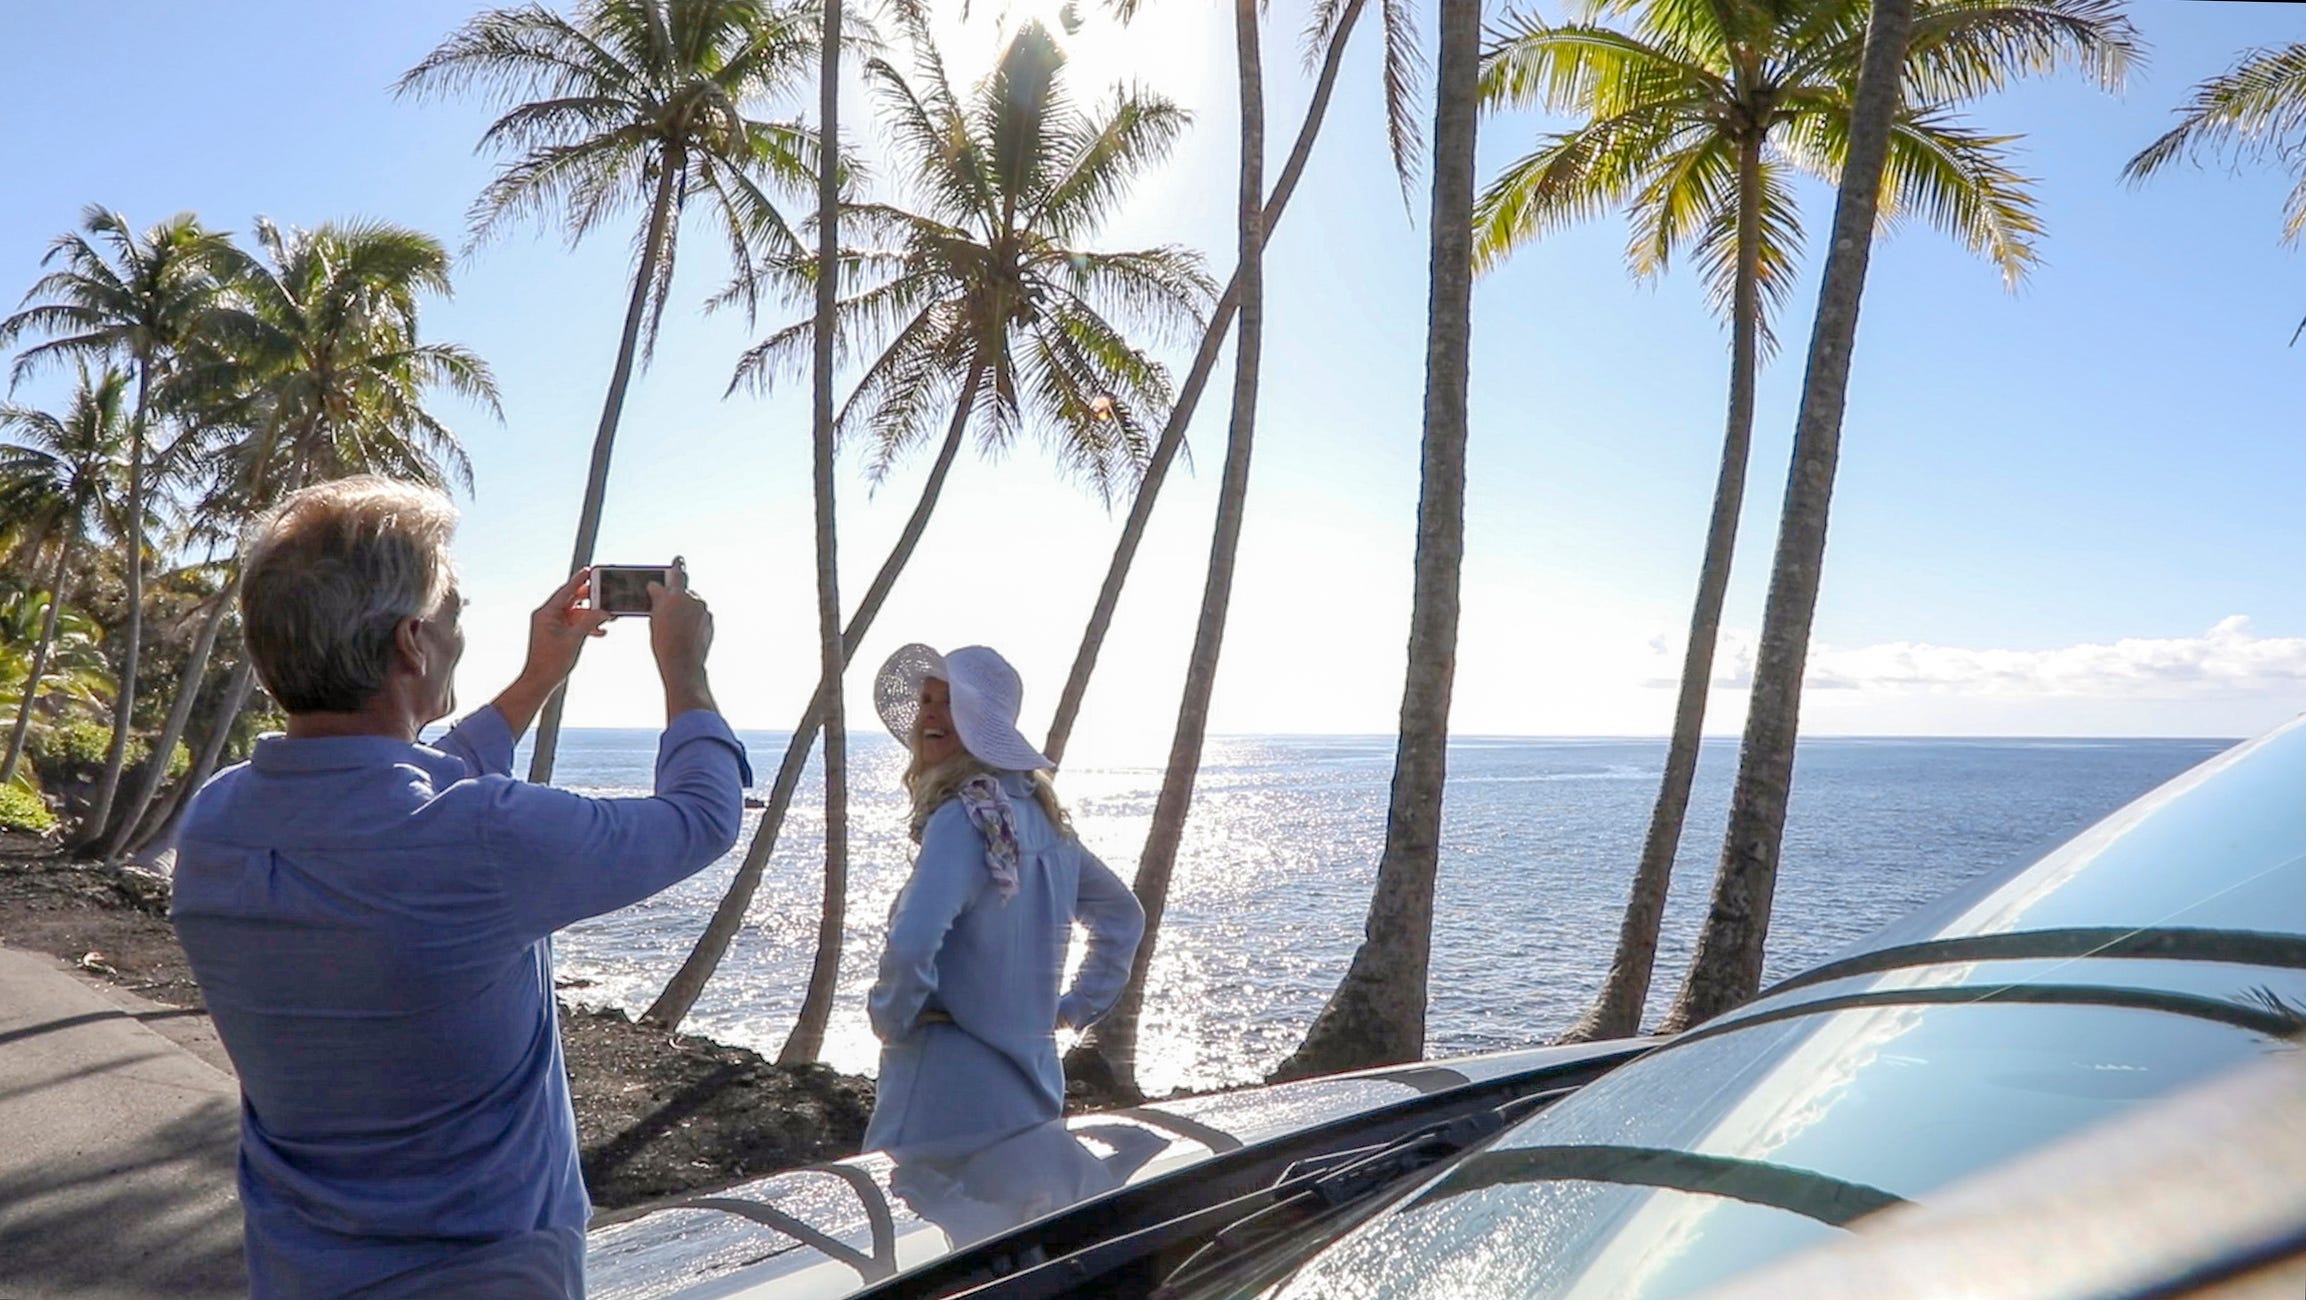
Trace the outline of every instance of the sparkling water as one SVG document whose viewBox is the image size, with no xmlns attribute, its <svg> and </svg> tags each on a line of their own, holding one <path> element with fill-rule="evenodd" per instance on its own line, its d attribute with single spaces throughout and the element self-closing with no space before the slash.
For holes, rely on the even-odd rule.
<svg viewBox="0 0 2306 1300">
<path fill-rule="evenodd" d="M 1217 737 L 1208 743 L 1151 971 L 1139 1079 L 1150 1092 L 1253 1081 L 1291 1049 L 1342 973 L 1359 939 L 1383 837 L 1394 744 L 1390 737 Z M 1444 1055 L 1543 1041 L 1577 1017 L 1605 972 L 1662 767 L 1663 741 L 1467 737 L 1452 741 L 1430 982 L 1429 1053 Z M 1804 968 L 1973 875 L 2026 861 L 2231 742 L 2182 740 L 1814 739 L 1801 745 L 1768 950 L 1770 978 Z M 817 935 L 823 833 L 821 783 L 811 765 L 739 936 L 685 1028 L 773 1054 L 797 1014 Z M 842 976 L 825 1056 L 838 1069 L 869 1074 L 878 1053 L 862 1012 L 889 907 L 911 864 L 898 777 L 904 754 L 887 736 L 858 734 L 851 739 L 850 896 Z M 561 978 L 591 981 L 570 996 L 639 1012 L 684 957 L 727 884 L 761 814 L 752 811 L 737 852 L 659 897 L 565 931 L 557 947 Z M 1736 764 L 1734 740 L 1704 745 L 1649 999 L 1653 1021 L 1673 996 L 1703 916 Z M 1158 766 L 1082 766 L 1065 771 L 1059 786 L 1083 841 L 1126 879 L 1143 844 L 1162 774 Z M 562 739 L 556 782 L 589 795 L 645 795 L 653 775 L 655 732 L 572 729 Z M 764 796 L 787 735 L 745 733 Z"/>
</svg>

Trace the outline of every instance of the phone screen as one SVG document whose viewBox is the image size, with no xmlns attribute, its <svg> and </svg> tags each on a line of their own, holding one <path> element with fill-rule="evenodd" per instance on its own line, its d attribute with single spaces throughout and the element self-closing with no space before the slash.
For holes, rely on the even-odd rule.
<svg viewBox="0 0 2306 1300">
<path fill-rule="evenodd" d="M 649 614 L 651 604 L 647 587 L 652 582 L 662 583 L 666 581 L 667 569 L 657 566 L 596 566 L 593 577 L 593 600 L 595 608 L 614 614 Z"/>
</svg>

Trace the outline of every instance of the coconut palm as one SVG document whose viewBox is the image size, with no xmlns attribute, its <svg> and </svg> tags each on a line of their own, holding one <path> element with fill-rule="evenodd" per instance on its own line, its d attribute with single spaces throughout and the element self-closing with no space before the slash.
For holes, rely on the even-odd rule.
<svg viewBox="0 0 2306 1300">
<path fill-rule="evenodd" d="M 222 236 L 205 230 L 191 214 L 179 214 L 138 235 L 122 215 L 93 204 L 83 212 L 82 231 L 58 237 L 42 262 L 56 268 L 32 285 L 20 310 L 0 323 L 0 348 L 30 333 L 47 337 L 18 356 L 13 374 L 17 378 L 65 358 L 125 361 L 133 372 L 136 394 L 131 420 L 123 517 L 133 524 L 122 540 L 127 552 L 127 597 L 112 741 L 82 838 L 93 839 L 106 823 L 126 759 L 142 639 L 147 465 L 152 397 L 185 341 L 206 321 L 219 288 L 215 268 L 230 247 Z"/>
<path fill-rule="evenodd" d="M 107 508 L 122 485 L 129 437 L 125 409 L 128 377 L 114 368 L 91 375 L 83 365 L 71 404 L 63 416 L 18 406 L 0 406 L 0 427 L 14 442 L 0 447 L 0 512 L 45 533 L 56 554 L 46 589 L 46 609 L 37 634 L 27 640 L 32 647 L 5 753 L 0 756 L 0 786 L 12 780 L 22 756 L 32 716 L 72 582 L 74 557 L 85 543 L 105 536 Z"/>
<path fill-rule="evenodd" d="M 1204 590 L 1170 753 L 1132 888 L 1146 917 L 1129 978 L 1115 1004 L 1067 1058 L 1068 1072 L 1121 1099 L 1140 1097 L 1135 1068 L 1143 995 L 1199 768 L 1245 515 L 1261 370 L 1265 188 L 1263 80 L 1258 0 L 1236 0 L 1234 8 L 1240 120 L 1237 203 L 1237 268 L 1232 286 L 1238 303 L 1233 392 L 1227 443 Z"/>
<path fill-rule="evenodd" d="M 1453 683 L 1463 525 L 1470 340 L 1475 143 L 1478 120 L 1480 0 L 1440 0 L 1431 211 L 1429 318 L 1421 480 L 1408 659 L 1386 837 L 1362 946 L 1300 1046 L 1276 1068 L 1274 1078 L 1292 1078 L 1421 1057 L 1433 889 L 1437 866 L 1450 696 Z"/>
<path fill-rule="evenodd" d="M 238 435 L 209 457 L 214 485 L 196 514 L 213 523 L 210 531 L 237 539 L 238 525 L 303 484 L 371 472 L 443 486 L 452 478 L 470 489 L 470 463 L 454 432 L 427 405 L 432 392 L 444 387 L 501 417 L 494 380 L 485 363 L 461 345 L 421 342 L 418 316 L 424 295 L 450 295 L 449 254 L 433 236 L 385 222 L 356 221 L 287 232 L 262 217 L 254 227 L 262 259 L 236 252 L 228 264 L 234 308 L 214 317 L 198 364 L 184 366 L 182 380 L 214 414 L 215 426 Z M 170 754 L 183 735 L 219 631 L 237 596 L 241 571 L 234 557 L 202 623 L 154 752 Z M 122 810 L 104 848 L 108 857 L 124 851 L 166 774 L 153 763 Z"/>
<path fill-rule="evenodd" d="M 1798 732 L 1800 692 L 1818 592 L 1854 333 L 1874 225 L 1899 213 L 1919 173 L 1945 167 L 1938 153 L 1915 156 L 1907 122 L 1943 115 L 1952 103 L 1998 88 L 2021 75 L 2077 66 L 2113 90 L 2138 50 L 2133 28 L 2111 0 L 2093 4 L 2014 7 L 1977 27 L 1976 5 L 1910 0 L 1875 0 L 1862 29 L 1854 27 L 1846 43 L 1858 51 L 1859 68 L 1848 113 L 1823 121 L 1813 134 L 1844 161 L 1830 247 L 1824 271 L 1729 818 L 1709 908 L 1688 975 L 1662 1025 L 1672 1031 L 1703 1021 L 1753 996 L 1759 984 Z M 1940 225 L 1957 192 L 1942 187 L 1919 198 Z"/>
<path fill-rule="evenodd" d="M 1865 8 L 1852 0 L 1784 0 L 1735 6 L 1664 1 L 1594 5 L 1590 20 L 1560 24 L 1511 15 L 1483 62 L 1482 97 L 1489 110 L 1537 108 L 1583 119 L 1574 129 L 1544 135 L 1485 190 L 1475 208 L 1475 265 L 1485 270 L 1555 228 L 1617 208 L 1631 215 L 1630 268 L 1645 279 L 1692 255 L 1731 331 L 1731 375 L 1723 449 L 1664 772 L 1609 974 L 1593 1007 L 1564 1038 L 1616 1037 L 1636 1032 L 1648 989 L 1658 933 L 1695 767 L 1742 500 L 1751 437 L 1756 370 L 1773 343 L 1772 317 L 1790 291 L 1803 237 L 1793 179 L 1807 173 L 1831 184 L 1838 177 L 1852 102 L 1852 68 Z M 1884 214 L 1916 213 L 1993 261 L 2013 289 L 2034 262 L 2040 228 L 2029 183 L 2010 167 L 2010 137 L 1987 135 L 1950 116 L 1953 104 L 2071 61 L 2092 68 L 2111 89 L 2133 41 L 2112 0 L 1927 0 L 1905 65 L 1910 89 L 1892 126 Z M 1624 29 L 1606 20 L 1631 12 Z"/>
<path fill-rule="evenodd" d="M 1813 331 L 1788 483 L 1728 828 L 1708 917 L 1688 976 L 1662 1027 L 1669 1031 L 1696 1024 L 1751 997 L 1758 984 L 1798 725 L 1798 702 L 1820 565 L 1857 315 L 1896 122 L 1902 108 L 1896 72 L 1915 21 L 1916 0 L 1872 0 L 1848 134 L 1848 145 Z"/>
<path fill-rule="evenodd" d="M 1061 763 L 1153 508 L 1216 363 L 1239 306 L 1239 271 L 1219 297 L 1169 416 L 1149 458 L 1054 713 L 1043 753 Z M 1318 0 L 1306 32 L 1304 57 L 1316 77 L 1298 133 L 1261 213 L 1263 238 L 1269 242 L 1307 163 L 1332 98 L 1347 43 L 1369 0 Z M 1415 121 L 1419 53 L 1413 14 L 1406 0 L 1380 0 L 1384 46 L 1381 63 L 1389 148 L 1406 197 L 1418 164 L 1420 144 Z M 1134 4 L 1114 8 L 1133 13 Z"/>
<path fill-rule="evenodd" d="M 2127 163 L 2124 176 L 2137 183 L 2183 159 L 2253 161 L 2272 158 L 2295 169 L 2306 156 L 2306 43 L 2247 52 L 2231 69 L 2197 84 L 2188 102 L 2177 111 L 2180 122 Z M 2294 243 L 2306 229 L 2306 174 L 2284 204 L 2283 239 Z"/>
<path fill-rule="evenodd" d="M 817 158 L 817 234 L 811 344 L 811 412 L 812 496 L 820 681 L 840 682 L 847 659 L 842 633 L 837 561 L 836 474 L 838 449 L 834 391 L 840 252 L 840 177 L 833 147 L 839 139 L 839 40 L 843 0 L 827 0 L 819 49 L 819 137 L 823 146 Z M 812 1060 L 819 1054 L 842 944 L 847 878 L 847 742 L 845 700 L 838 686 L 817 697 L 823 717 L 824 857 L 825 907 L 821 908 L 817 963 L 831 968 L 811 978 L 824 1007 L 806 1005 L 780 1057 L 789 1060 Z M 799 1032 L 801 1026 L 816 1026 L 813 1032 Z"/>
<path fill-rule="evenodd" d="M 1114 1009 L 1067 1057 L 1067 1072 L 1119 1097 L 1136 1096 L 1135 1063 L 1139 1013 L 1195 782 L 1236 561 L 1253 433 L 1259 340 L 1251 340 L 1244 310 L 1225 474 L 1188 678 L 1152 828 L 1132 887 L 1147 916 L 1130 979 Z M 1153 507 L 1256 269 L 1254 259 L 1243 256 L 1215 311 L 1136 493 L 1053 716 L 1044 753 L 1061 762 Z M 1255 210 L 1243 209 L 1239 221 L 1256 223 L 1255 245 L 1262 250 L 1296 186 L 1330 102 L 1347 40 L 1365 6 L 1364 0 L 1321 0 L 1314 8 L 1304 51 L 1308 67 L 1317 67 L 1315 82 L 1298 135 L 1269 198 Z M 1383 2 L 1383 88 L 1393 161 L 1407 200 L 1419 148 L 1414 122 L 1417 42 L 1410 10 L 1397 0 Z M 1262 58 L 1254 30 L 1243 32 L 1236 12 L 1237 60 L 1242 91 L 1242 157 L 1263 149 Z"/>
<path fill-rule="evenodd" d="M 838 304 L 842 349 L 869 359 L 837 418 L 842 433 L 868 437 L 875 481 L 944 425 L 919 501 L 843 632 L 843 657 L 852 656 L 917 544 L 970 429 L 988 452 L 1000 452 L 1028 427 L 1040 432 L 1062 467 L 1105 497 L 1133 484 L 1145 461 L 1145 421 L 1161 419 L 1172 399 L 1169 377 L 1122 326 L 1164 337 L 1195 329 L 1212 288 L 1197 255 L 1173 246 L 1108 254 L 1085 246 L 1141 173 L 1164 157 L 1189 120 L 1175 104 L 1143 91 L 1117 90 L 1111 103 L 1090 111 L 1076 104 L 1064 83 L 1065 55 L 1044 27 L 1028 24 L 1012 38 L 993 73 L 965 99 L 955 94 L 918 15 L 906 19 L 919 62 L 917 83 L 880 58 L 865 66 L 919 200 L 918 210 L 883 204 L 855 204 L 840 215 L 857 237 L 842 262 L 857 286 Z M 740 925 L 836 682 L 822 681 L 785 754 L 759 828 L 707 931 L 645 1019 L 674 1026 L 685 1016 Z M 814 322 L 804 319 L 747 352 L 735 382 L 768 385 L 811 360 Z M 797 1039 L 821 1033 L 838 960 L 838 925 L 827 923 Z M 798 287 L 814 287 L 814 260 L 801 256 L 763 269 Z"/>
<path fill-rule="evenodd" d="M 788 257 L 799 248 L 771 192 L 809 180 L 814 147 L 800 127 L 747 116 L 755 104 L 799 88 L 816 60 L 821 13 L 811 4 L 776 5 L 768 0 L 586 0 L 572 20 L 534 3 L 488 10 L 468 22 L 398 81 L 402 94 L 447 94 L 480 87 L 507 110 L 482 134 L 481 148 L 517 155 L 480 194 L 471 211 L 474 240 L 483 240 L 508 221 L 557 212 L 572 243 L 638 202 L 647 204 L 623 330 L 595 438 L 570 571 L 592 561 L 616 430 L 633 369 L 648 358 L 672 283 L 683 211 L 690 198 L 704 197 L 727 239 L 741 294 L 750 303 L 757 283 L 745 272 L 764 248 Z M 556 691 L 536 725 L 530 780 L 550 780 L 565 695 Z"/>
<path fill-rule="evenodd" d="M 34 657 L 46 654 L 38 692 L 39 705 L 52 716 L 71 710 L 99 713 L 108 708 L 115 687 L 102 648 L 103 630 L 94 617 L 84 610 L 67 605 L 58 613 L 50 592 L 25 588 L 0 599 L 0 679 L 14 684 L 19 691 L 31 678 Z M 10 702 L 10 696 L 0 692 L 0 708 Z M 20 764 L 17 776 L 29 765 Z M 54 612 L 54 627 L 48 626 Z"/>
</svg>

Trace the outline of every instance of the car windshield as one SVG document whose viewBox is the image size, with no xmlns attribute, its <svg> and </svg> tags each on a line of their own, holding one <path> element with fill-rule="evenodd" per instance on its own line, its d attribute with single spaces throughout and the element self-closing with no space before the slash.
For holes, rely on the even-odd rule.
<svg viewBox="0 0 2306 1300">
<path fill-rule="evenodd" d="M 1870 1211 L 1927 1196 L 1959 1178 L 2241 1064 L 2291 1049 L 2306 1005 L 2306 743 L 2306 727 L 2298 725 L 2232 751 L 2124 809 L 2027 869 L 1977 884 L 1839 959 L 1607 1076 L 1414 1188 L 1279 1280 L 1215 1279 L 1191 1293 L 1284 1297 L 1669 1296 L 1705 1288 L 1793 1250 L 1832 1240 Z"/>
</svg>

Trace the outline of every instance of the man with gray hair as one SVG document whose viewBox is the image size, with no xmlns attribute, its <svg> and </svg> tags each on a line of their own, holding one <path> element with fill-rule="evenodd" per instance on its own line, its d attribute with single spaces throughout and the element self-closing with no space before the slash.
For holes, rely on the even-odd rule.
<svg viewBox="0 0 2306 1300">
<path fill-rule="evenodd" d="M 584 1230 L 589 1214 L 557 1024 L 550 937 L 559 927 L 645 899 L 724 855 L 737 839 L 748 772 L 742 748 L 715 708 L 705 670 L 713 620 L 676 566 L 670 586 L 651 584 L 650 636 L 667 703 L 653 798 L 593 800 L 512 777 L 513 744 L 609 617 L 586 606 L 581 570 L 532 614 L 526 666 L 512 685 L 428 746 L 419 729 L 452 711 L 462 605 L 448 551 L 457 515 L 437 491 L 366 476 L 301 490 L 262 519 L 245 551 L 241 613 L 259 678 L 290 716 L 286 734 L 262 738 L 250 762 L 221 773 L 195 795 L 179 843 L 172 917 L 243 1090 L 239 1180 L 254 1295 L 582 1295 Z"/>
</svg>

